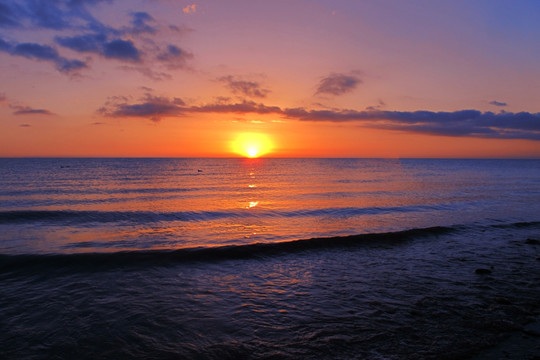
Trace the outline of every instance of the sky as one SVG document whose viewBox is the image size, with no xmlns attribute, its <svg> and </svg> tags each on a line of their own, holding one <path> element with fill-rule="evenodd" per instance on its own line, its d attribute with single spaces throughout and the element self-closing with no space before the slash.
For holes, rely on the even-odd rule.
<svg viewBox="0 0 540 360">
<path fill-rule="evenodd" d="M 252 153 L 275 157 L 540 157 L 540 0 L 459 0 L 336 0 L 243 0 L 185 1 L 173 0 L 0 0 L 0 156 L 211 157 L 243 156 Z"/>
</svg>

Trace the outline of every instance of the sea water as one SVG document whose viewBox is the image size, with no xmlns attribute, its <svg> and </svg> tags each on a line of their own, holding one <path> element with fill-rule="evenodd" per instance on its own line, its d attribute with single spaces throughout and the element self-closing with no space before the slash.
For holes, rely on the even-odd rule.
<svg viewBox="0 0 540 360">
<path fill-rule="evenodd" d="M 437 358 L 462 358 L 471 355 L 538 317 L 540 298 L 540 160 L 379 159 L 38 159 L 0 159 L 0 355 L 9 358 L 195 358 L 199 359 L 250 358 L 364 358 L 368 359 Z"/>
</svg>

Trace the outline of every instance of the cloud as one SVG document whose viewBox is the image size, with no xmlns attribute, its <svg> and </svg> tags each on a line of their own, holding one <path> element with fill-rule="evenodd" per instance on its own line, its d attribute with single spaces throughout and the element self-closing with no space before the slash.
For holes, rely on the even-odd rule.
<svg viewBox="0 0 540 360">
<path fill-rule="evenodd" d="M 503 102 L 500 102 L 495 100 L 488 103 L 495 106 L 503 107 L 507 106 L 507 103 Z"/>
<path fill-rule="evenodd" d="M 102 108 L 98 109 L 99 113 L 105 116 L 114 117 L 136 118 L 138 117 L 147 118 L 153 121 L 158 121 L 165 117 L 180 117 L 190 113 L 234 113 L 238 114 L 251 113 L 268 114 L 272 113 L 281 114 L 285 114 L 278 106 L 269 106 L 251 101 L 243 101 L 239 103 L 226 103 L 220 102 L 193 106 L 189 106 L 180 98 L 170 98 L 154 96 L 148 93 L 136 103 L 128 103 L 129 99 L 125 97 L 115 97 L 110 99 Z"/>
<path fill-rule="evenodd" d="M 134 46 L 133 42 L 129 40 L 124 40 L 118 39 L 104 44 L 103 51 L 103 55 L 107 58 L 112 58 L 116 59 L 133 61 L 138 62 L 140 59 L 140 51 Z"/>
<path fill-rule="evenodd" d="M 374 105 L 366 107 L 366 110 L 371 111 L 375 111 L 380 110 L 386 106 L 386 104 L 383 100 L 379 99 L 377 105 Z"/>
<path fill-rule="evenodd" d="M 15 115 L 55 115 L 51 111 L 44 109 L 36 109 L 26 105 L 22 105 L 17 101 L 9 100 L 6 94 L 0 93 L 0 105 L 5 106 L 15 111 L 12 113 Z"/>
<path fill-rule="evenodd" d="M 248 81 L 240 80 L 230 75 L 219 78 L 218 80 L 226 84 L 226 85 L 233 93 L 242 95 L 244 96 L 261 98 L 265 98 L 270 91 L 266 89 L 261 88 L 260 83 L 253 81 Z"/>
<path fill-rule="evenodd" d="M 62 46 L 78 52 L 102 53 L 104 45 L 108 37 L 104 34 L 92 33 L 94 34 L 88 34 L 70 37 L 56 37 L 55 40 L 58 44 Z"/>
<path fill-rule="evenodd" d="M 58 71 L 65 73 L 73 73 L 79 70 L 87 67 L 87 64 L 79 60 L 73 59 L 68 59 L 59 55 L 58 51 L 53 47 L 46 45 L 42 45 L 35 43 L 23 43 L 11 44 L 0 38 L 0 51 L 8 53 L 14 56 L 18 56 L 31 59 L 53 63 Z"/>
<path fill-rule="evenodd" d="M 21 106 L 17 107 L 13 107 L 18 109 L 12 114 L 17 115 L 53 115 L 53 113 L 48 110 L 42 109 L 34 109 L 27 106 Z"/>
<path fill-rule="evenodd" d="M 0 51 L 7 52 L 9 52 L 12 48 L 12 44 L 11 44 L 7 42 L 1 38 L 0 39 Z"/>
<path fill-rule="evenodd" d="M 173 69 L 180 68 L 185 66 L 187 60 L 192 58 L 194 56 L 190 53 L 185 51 L 175 45 L 169 44 L 166 49 L 157 55 L 157 59 L 162 62 L 166 64 L 168 69 Z"/>
<path fill-rule="evenodd" d="M 17 27 L 21 25 L 18 19 L 19 16 L 17 14 L 20 10 L 18 4 L 14 3 L 0 3 L 0 27 Z"/>
<path fill-rule="evenodd" d="M 98 110 L 98 112 L 106 116 L 113 117 L 140 117 L 149 119 L 156 122 L 167 116 L 178 116 L 182 114 L 185 104 L 180 98 L 168 99 L 168 98 L 153 96 L 147 93 L 143 98 L 139 99 L 140 103 L 130 104 L 123 102 L 116 102 L 116 99 L 111 99 L 113 103 L 110 103 Z"/>
<path fill-rule="evenodd" d="M 247 113 L 268 114 L 274 113 L 277 114 L 284 114 L 283 110 L 276 106 L 267 106 L 261 103 L 257 103 L 252 101 L 247 101 L 245 100 L 239 103 L 221 103 L 207 104 L 196 106 L 192 106 L 185 109 L 185 112 L 198 113 L 239 113 L 243 114 Z"/>
<path fill-rule="evenodd" d="M 172 77 L 170 75 L 151 69 L 148 64 L 155 66 L 155 60 L 159 61 L 161 68 L 170 70 L 185 67 L 187 60 L 194 56 L 174 44 L 155 43 L 151 37 L 158 35 L 163 31 L 187 31 L 186 28 L 159 23 L 147 11 L 133 11 L 129 13 L 129 23 L 109 26 L 97 19 L 90 13 L 89 9 L 101 3 L 112 3 L 114 0 L 28 0 L 10 1 L 0 0 L 0 27 L 22 30 L 21 32 L 12 34 L 17 41 L 11 41 L 0 38 L 0 51 L 15 56 L 22 56 L 29 59 L 53 63 L 58 71 L 71 74 L 88 66 L 93 54 L 105 59 L 115 60 L 127 63 L 145 65 L 143 70 L 138 67 L 137 71 L 150 78 L 159 80 Z M 44 29 L 53 30 L 52 40 L 58 45 L 58 49 L 49 44 L 21 39 L 31 34 L 28 30 L 38 31 Z M 85 60 L 69 59 L 58 53 L 63 48 L 88 55 Z M 42 32 L 45 36 L 52 32 Z"/>
<path fill-rule="evenodd" d="M 338 74 L 333 73 L 322 79 L 320 82 L 315 95 L 326 94 L 338 96 L 352 91 L 363 81 L 357 77 L 352 75 Z"/>
<path fill-rule="evenodd" d="M 417 111 L 411 112 L 389 111 L 366 111 L 344 110 L 335 111 L 329 110 L 306 110 L 302 108 L 296 109 L 285 109 L 283 112 L 285 116 L 303 121 L 362 122 L 369 127 L 448 136 L 465 136 L 495 138 L 540 140 L 540 113 L 530 113 L 526 112 L 514 113 L 503 113 L 497 114 L 490 112 L 481 112 L 477 110 L 465 110 L 450 112 Z"/>
<path fill-rule="evenodd" d="M 416 111 L 394 111 L 372 110 L 359 111 L 348 109 L 327 109 L 323 110 L 300 108 L 283 108 L 245 100 L 234 103 L 226 102 L 225 98 L 213 103 L 188 106 L 181 99 L 173 98 L 155 97 L 148 94 L 137 103 L 129 104 L 128 99 L 122 98 L 118 101 L 106 104 L 100 111 L 104 115 L 116 117 L 146 117 L 158 122 L 162 117 L 183 117 L 190 114 L 203 113 L 246 114 L 250 113 L 263 114 L 274 114 L 286 119 L 302 121 L 319 122 L 351 122 L 359 123 L 366 127 L 447 136 L 464 136 L 490 138 L 540 140 L 540 113 L 521 112 L 517 113 L 504 113 L 483 112 L 476 110 L 463 110 L 451 112 Z"/>
<path fill-rule="evenodd" d="M 83 53 L 95 53 L 103 57 L 111 59 L 116 59 L 124 61 L 139 62 L 141 59 L 141 52 L 135 47 L 134 43 L 130 40 L 115 39 L 107 42 L 107 36 L 104 34 L 95 33 L 69 37 L 56 37 L 55 41 L 60 45 L 75 51 Z"/>
<path fill-rule="evenodd" d="M 154 18 L 146 12 L 135 12 L 131 14 L 133 18 L 131 22 L 132 26 L 131 28 L 127 29 L 127 31 L 133 34 L 139 34 L 144 33 L 153 34 L 157 32 L 157 28 L 147 24 L 150 22 L 155 22 Z"/>
<path fill-rule="evenodd" d="M 190 4 L 192 5 L 188 5 L 181 10 L 186 14 L 188 14 L 195 13 L 197 10 L 197 5 L 195 4 Z"/>
<path fill-rule="evenodd" d="M 95 20 L 86 9 L 86 5 L 95 5 L 101 2 L 110 2 L 110 0 L 53 0 L 49 1 L 29 0 L 19 0 L 17 1 L 8 1 L 0 3 L 0 27 L 23 28 L 31 27 L 58 30 L 70 29 L 74 27 L 74 23 L 81 20 L 88 22 L 94 22 Z"/>
</svg>

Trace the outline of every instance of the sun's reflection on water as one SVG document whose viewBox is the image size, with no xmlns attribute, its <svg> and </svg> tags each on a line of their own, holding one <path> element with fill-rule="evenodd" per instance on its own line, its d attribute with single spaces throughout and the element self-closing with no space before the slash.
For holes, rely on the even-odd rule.
<svg viewBox="0 0 540 360">
<path fill-rule="evenodd" d="M 258 205 L 259 203 L 259 201 L 251 201 L 247 207 L 248 208 L 252 208 Z"/>
</svg>

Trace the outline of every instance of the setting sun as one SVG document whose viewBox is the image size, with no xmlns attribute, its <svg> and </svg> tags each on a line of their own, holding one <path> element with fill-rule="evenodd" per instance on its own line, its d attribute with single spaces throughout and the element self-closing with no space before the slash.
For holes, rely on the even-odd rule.
<svg viewBox="0 0 540 360">
<path fill-rule="evenodd" d="M 268 136 L 264 134 L 254 133 L 246 133 L 238 135 L 232 143 L 232 151 L 235 153 L 245 157 L 254 158 L 267 154 L 272 151 L 272 144 Z"/>
</svg>

